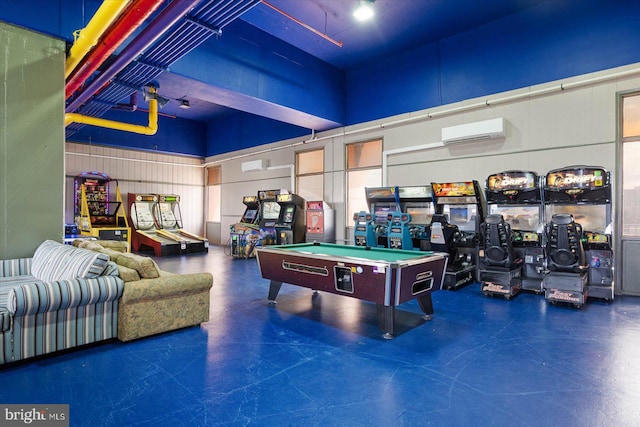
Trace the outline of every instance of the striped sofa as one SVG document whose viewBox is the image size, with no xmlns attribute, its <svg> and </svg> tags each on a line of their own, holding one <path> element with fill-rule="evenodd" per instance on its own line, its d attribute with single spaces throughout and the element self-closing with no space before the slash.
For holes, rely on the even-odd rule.
<svg viewBox="0 0 640 427">
<path fill-rule="evenodd" d="M 118 276 L 117 266 L 106 255 L 48 240 L 42 243 L 31 258 L 0 260 L 0 365 L 104 340 L 117 337 L 117 323 L 118 303 L 123 291 L 123 281 Z"/>
</svg>

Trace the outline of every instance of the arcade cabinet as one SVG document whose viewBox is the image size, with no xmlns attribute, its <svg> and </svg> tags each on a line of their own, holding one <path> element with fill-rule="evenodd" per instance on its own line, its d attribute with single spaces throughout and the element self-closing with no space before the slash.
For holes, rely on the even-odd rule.
<svg viewBox="0 0 640 427">
<path fill-rule="evenodd" d="M 565 214 L 572 215 L 576 223 L 580 224 L 583 229 L 582 244 L 586 257 L 588 269 L 587 279 L 588 297 L 598 298 L 610 301 L 614 300 L 614 256 L 612 248 L 612 211 L 611 198 L 612 192 L 609 172 L 603 167 L 578 165 L 557 169 L 547 172 L 544 190 L 544 198 L 547 219 L 557 214 Z M 583 300 L 581 296 L 565 292 L 555 294 L 551 301 L 564 301 L 574 303 L 576 299 Z M 549 293 L 545 290 L 545 296 Z"/>
<path fill-rule="evenodd" d="M 539 293 L 545 292 L 542 285 L 545 269 L 545 254 L 543 242 L 544 220 L 544 205 L 542 199 L 542 188 L 541 179 L 536 173 L 528 171 L 507 171 L 490 175 L 486 181 L 485 191 L 488 214 L 501 214 L 505 222 L 509 224 L 513 235 L 513 245 L 517 257 L 523 259 L 521 278 L 523 290 Z M 481 256 L 479 262 L 479 268 L 483 268 L 483 257 Z"/>
<path fill-rule="evenodd" d="M 484 214 L 485 210 L 483 193 L 480 189 L 478 182 L 474 180 L 466 182 L 432 183 L 435 211 L 430 223 L 430 250 L 443 251 L 450 253 L 445 279 L 444 288 L 449 289 L 457 289 L 474 282 L 477 276 L 478 252 L 480 226 L 484 221 Z"/>
<path fill-rule="evenodd" d="M 399 204 L 396 200 L 396 187 L 379 187 L 377 188 L 365 188 L 365 193 L 367 204 L 374 220 L 373 224 L 376 244 L 369 247 L 387 247 L 388 239 L 387 233 L 388 219 L 388 214 L 400 209 Z"/>
<path fill-rule="evenodd" d="M 277 245 L 282 245 L 298 243 L 303 243 L 305 239 L 305 216 L 304 212 L 305 202 L 303 198 L 295 194 L 278 194 L 275 199 L 280 206 L 280 211 L 278 219 L 275 225 L 277 241 Z"/>
<path fill-rule="evenodd" d="M 424 250 L 428 250 L 428 235 L 427 231 L 433 211 L 433 199 L 431 186 L 410 186 L 396 187 L 388 187 L 366 188 L 365 192 L 369 211 L 374 217 L 374 230 L 378 243 L 374 246 L 383 247 L 388 246 L 388 215 L 397 212 L 408 213 L 412 220 L 405 225 L 409 230 L 413 248 Z"/>
<path fill-rule="evenodd" d="M 118 185 L 117 180 L 110 178 L 106 175 L 94 172 L 86 172 L 76 177 L 76 183 L 79 190 L 79 199 L 80 205 L 78 221 L 78 225 L 81 236 L 88 236 L 97 238 L 101 240 L 108 240 L 125 241 L 129 251 L 131 246 L 130 231 L 126 216 L 122 207 L 122 199 Z M 115 183 L 115 190 L 112 194 L 109 188 L 111 183 Z"/>
<path fill-rule="evenodd" d="M 305 241 L 308 242 L 335 243 L 335 212 L 325 201 L 306 201 L 306 226 Z"/>
<path fill-rule="evenodd" d="M 156 231 L 157 234 L 180 243 L 181 253 L 185 254 L 198 253 L 204 253 L 208 252 L 209 243 L 207 239 L 184 230 L 182 220 L 180 205 L 180 195 L 166 195 L 160 194 L 154 212 L 154 216 L 158 227 Z"/>
<path fill-rule="evenodd" d="M 259 227 L 262 245 L 271 245 L 276 244 L 277 239 L 276 232 L 276 224 L 280 216 L 281 207 L 277 202 L 277 196 L 281 194 L 281 190 L 262 190 L 258 192 L 260 211 Z"/>
<path fill-rule="evenodd" d="M 260 208 L 259 201 L 257 196 L 243 196 L 243 203 L 246 207 L 239 223 L 231 225 L 230 230 L 230 242 L 231 256 L 238 258 L 245 258 L 256 257 L 255 248 L 260 245 L 260 230 L 259 226 L 260 216 Z"/>
<path fill-rule="evenodd" d="M 428 250 L 429 244 L 429 236 L 428 229 L 434 212 L 432 188 L 428 185 L 425 186 L 407 186 L 398 188 L 399 199 L 401 212 L 408 214 L 411 218 L 409 223 L 407 224 L 412 241 L 414 250 Z"/>
<path fill-rule="evenodd" d="M 148 249 L 153 250 L 155 256 L 178 255 L 182 252 L 180 242 L 162 236 L 157 233 L 157 224 L 153 213 L 156 208 L 158 200 L 158 195 L 154 194 L 142 194 L 128 193 L 129 221 L 133 228 L 131 236 L 132 248 L 136 252 Z"/>
<path fill-rule="evenodd" d="M 375 231 L 375 222 L 372 214 L 364 211 L 361 211 L 353 214 L 354 225 L 354 243 L 356 246 L 375 247 L 377 246 L 377 237 Z"/>
<path fill-rule="evenodd" d="M 516 255 L 513 244 L 513 235 L 510 224 L 506 222 L 501 214 L 489 214 L 481 227 L 481 248 L 479 256 L 478 274 L 482 292 L 486 295 L 501 295 L 508 299 L 517 294 L 522 286 L 521 274 L 523 260 Z"/>
</svg>

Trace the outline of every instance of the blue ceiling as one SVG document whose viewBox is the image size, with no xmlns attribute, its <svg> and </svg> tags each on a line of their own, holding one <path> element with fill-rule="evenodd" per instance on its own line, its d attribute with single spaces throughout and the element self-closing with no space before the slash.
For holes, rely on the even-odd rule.
<svg viewBox="0 0 640 427">
<path fill-rule="evenodd" d="M 640 1 L 628 0 L 376 0 L 374 20 L 360 24 L 351 17 L 358 0 L 269 0 L 258 3 L 224 28 L 221 35 L 209 39 L 173 63 L 157 77 L 161 95 L 171 100 L 161 111 L 160 131 L 155 137 L 125 138 L 138 148 L 155 147 L 187 154 L 211 155 L 319 131 L 431 107 L 483 95 L 640 61 L 640 30 L 636 20 L 640 13 Z M 86 25 L 100 5 L 99 0 L 0 0 L 0 19 L 72 41 L 72 32 Z M 184 138 L 203 139 L 204 143 L 182 140 L 178 135 L 185 126 L 191 129 Z M 77 138 L 90 139 L 96 133 L 86 126 Z M 191 109 L 180 109 L 178 99 L 189 99 Z M 102 140 L 121 139 L 102 130 Z M 235 0 L 202 0 L 218 5 Z M 135 120 L 144 122 L 145 116 L 139 113 Z M 178 126 L 173 118 L 186 119 Z M 341 48 L 331 41 L 341 42 Z M 175 127 L 163 135 L 166 128 Z"/>
</svg>

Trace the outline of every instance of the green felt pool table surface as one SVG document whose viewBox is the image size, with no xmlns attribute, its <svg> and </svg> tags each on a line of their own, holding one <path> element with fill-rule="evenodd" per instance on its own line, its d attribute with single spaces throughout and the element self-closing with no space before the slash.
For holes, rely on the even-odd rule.
<svg viewBox="0 0 640 427">
<path fill-rule="evenodd" d="M 268 248 L 280 249 L 295 252 L 316 254 L 319 255 L 327 255 L 339 257 L 349 257 L 365 259 L 371 261 L 382 261 L 391 263 L 396 262 L 410 260 L 433 255 L 433 252 L 415 251 L 381 248 L 368 248 L 361 246 L 353 246 L 325 243 L 318 244 L 310 243 L 270 246 Z"/>
</svg>

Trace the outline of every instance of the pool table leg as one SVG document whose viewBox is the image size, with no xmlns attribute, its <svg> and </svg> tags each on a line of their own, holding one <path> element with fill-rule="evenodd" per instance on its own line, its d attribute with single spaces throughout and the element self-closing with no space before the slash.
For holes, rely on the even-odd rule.
<svg viewBox="0 0 640 427">
<path fill-rule="evenodd" d="M 420 307 L 424 314 L 423 319 L 426 320 L 431 320 L 434 312 L 431 293 L 426 293 L 428 294 L 418 297 L 418 303 Z"/>
<path fill-rule="evenodd" d="M 380 327 L 383 331 L 383 338 L 388 339 L 394 338 L 394 330 L 395 306 L 388 306 L 381 304 L 376 304 L 377 313 Z"/>
<path fill-rule="evenodd" d="M 270 282 L 270 286 L 268 296 L 269 304 L 274 305 L 276 302 L 276 298 L 278 294 L 282 284 L 282 282 L 271 280 Z"/>
</svg>

